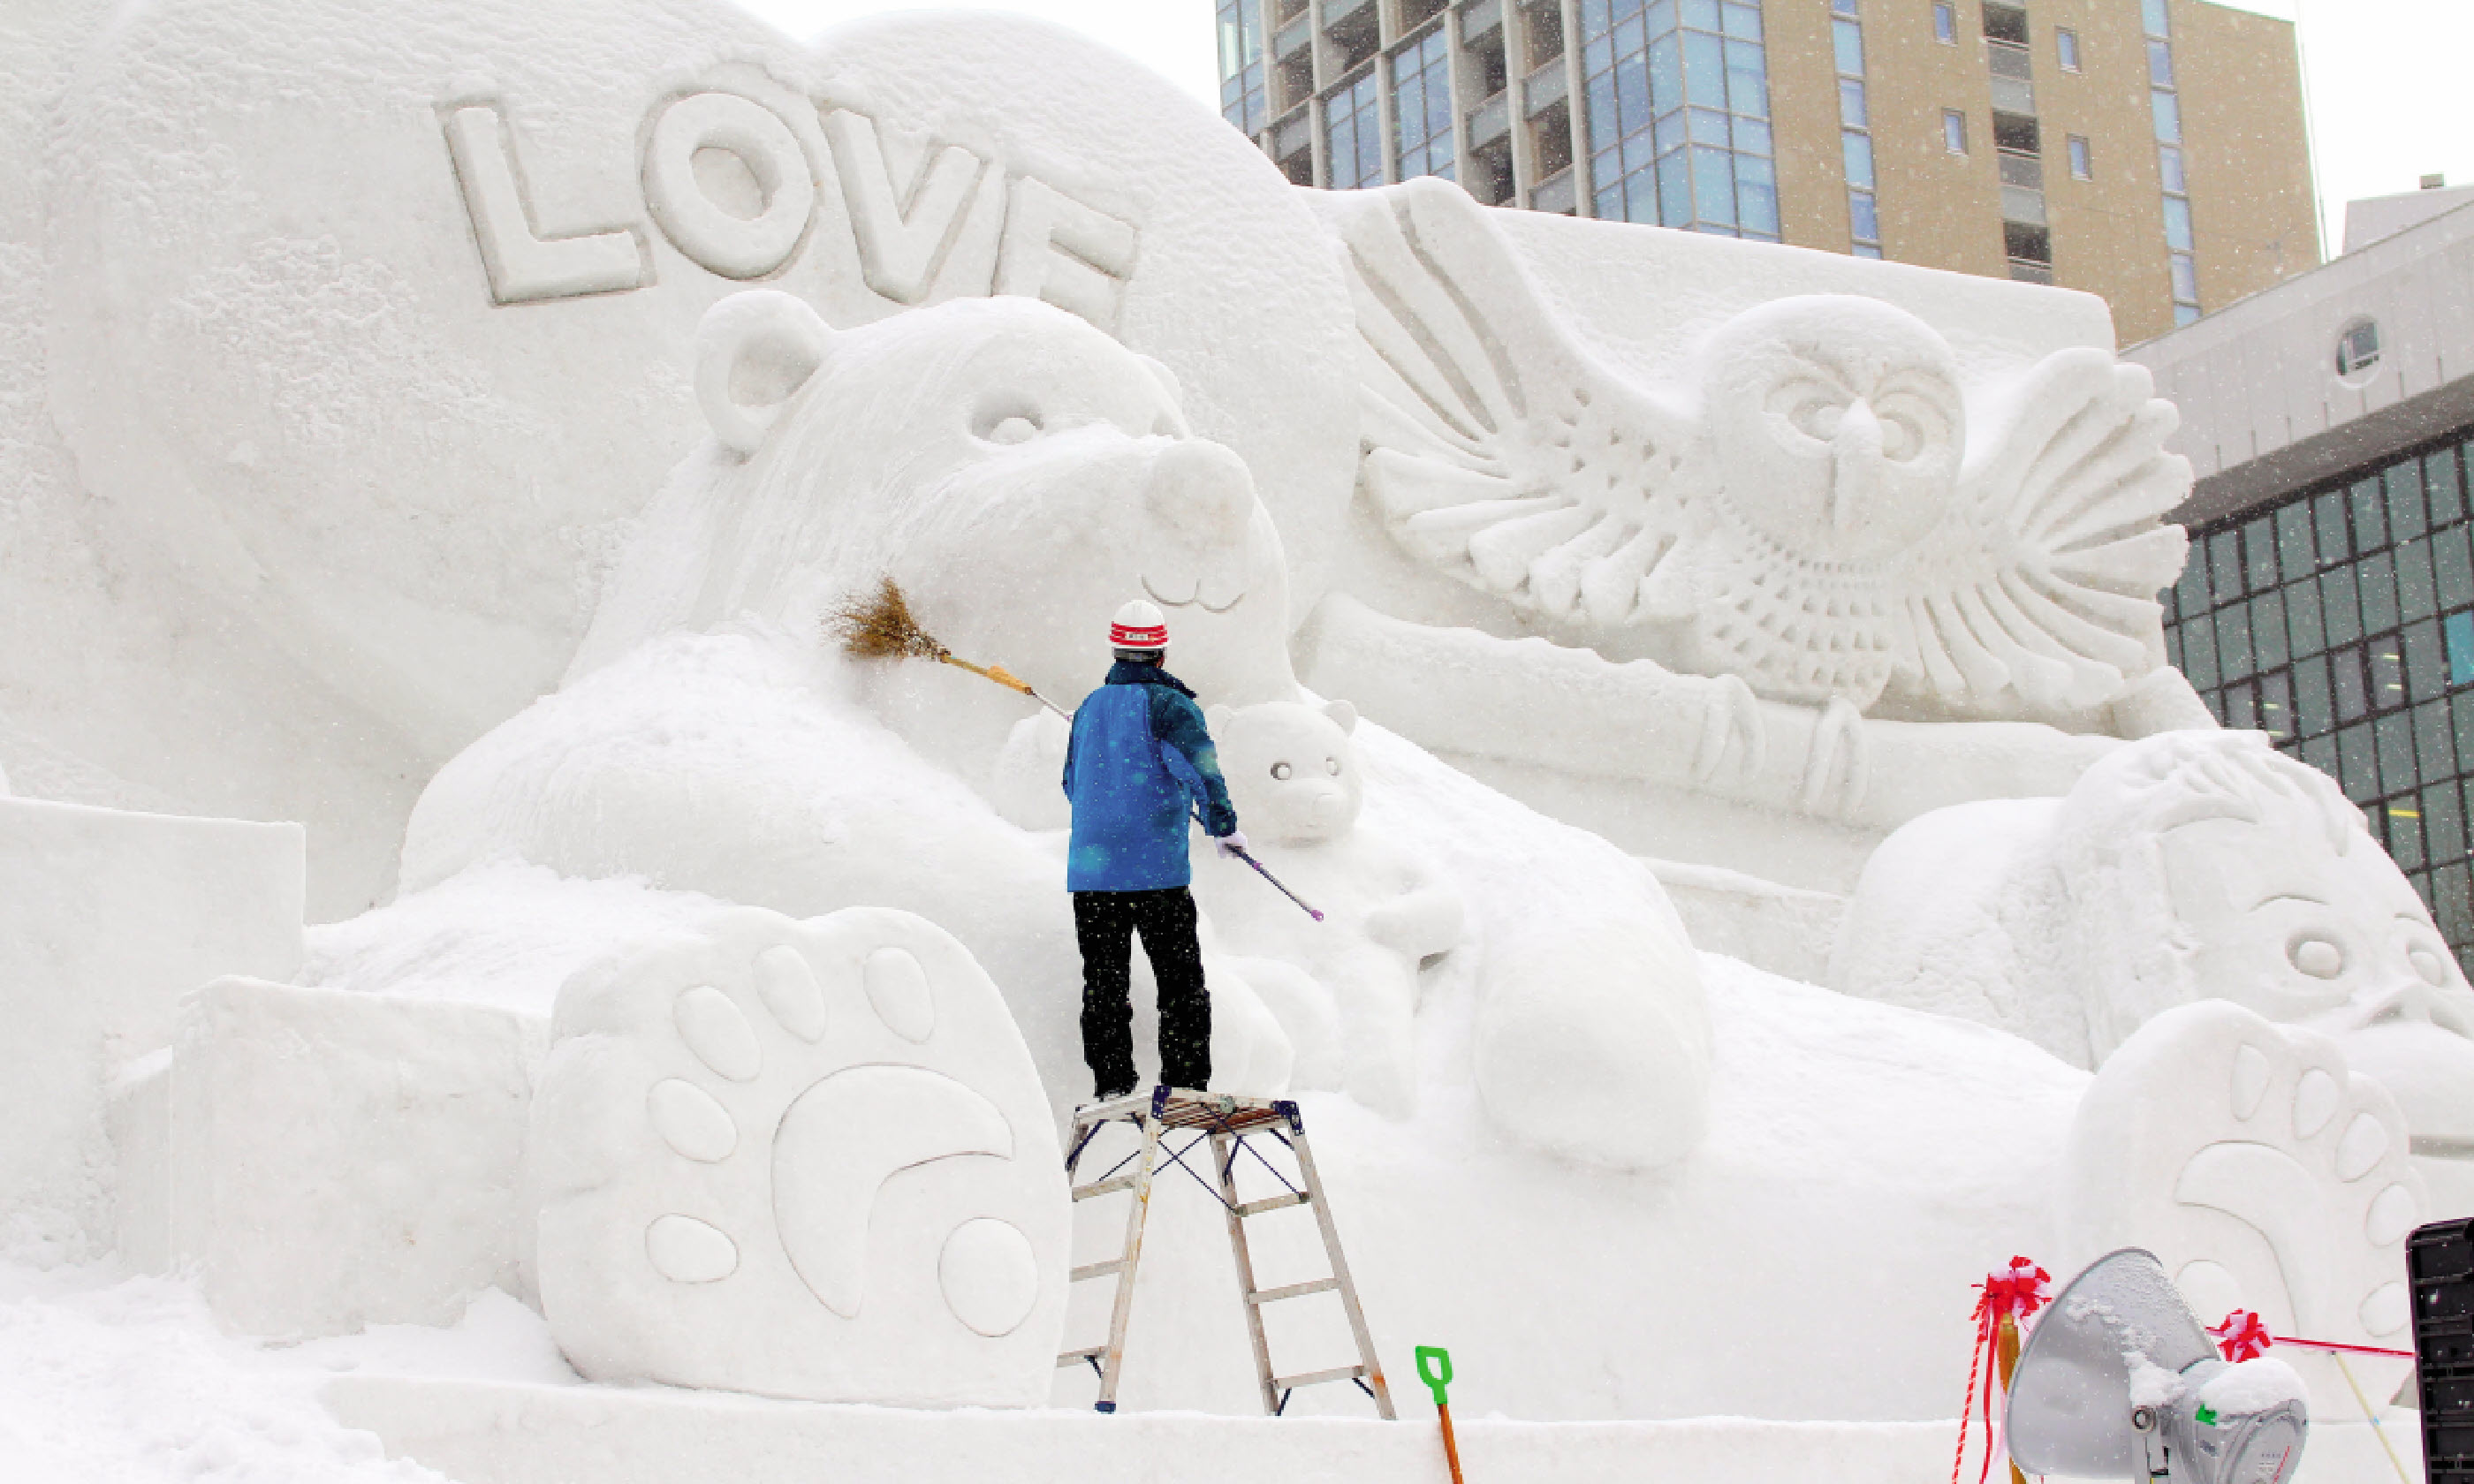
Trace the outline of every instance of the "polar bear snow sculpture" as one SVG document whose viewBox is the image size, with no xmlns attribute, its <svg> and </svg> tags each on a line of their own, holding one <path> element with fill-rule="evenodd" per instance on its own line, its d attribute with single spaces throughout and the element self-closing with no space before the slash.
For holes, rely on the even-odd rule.
<svg viewBox="0 0 2474 1484">
<path fill-rule="evenodd" d="M 1258 852 L 1283 880 L 1325 915 L 1318 922 L 1262 887 L 1246 866 L 1198 850 L 1196 892 L 1226 949 L 1249 956 L 1243 969 L 1279 1017 L 1297 1052 L 1299 1084 L 1341 1086 L 1369 1107 L 1398 1115 L 1414 1107 L 1417 1072 L 1414 1029 L 1420 962 L 1459 945 L 1467 917 L 1459 895 L 1397 844 L 1357 826 L 1363 799 L 1363 771 L 1351 739 L 1357 713 L 1346 701 L 1318 707 L 1269 702 L 1239 710 L 1214 706 L 1207 716 L 1233 801 Z M 1265 958 L 1304 971 L 1305 983 L 1284 994 L 1293 978 L 1259 963 Z M 1335 1059 L 1330 1082 L 1314 1074 Z"/>
<path fill-rule="evenodd" d="M 1062 881 L 1063 840 L 1012 824 L 989 802 L 1029 702 L 947 666 L 852 662 L 824 644 L 817 617 L 889 573 L 929 628 L 958 652 L 994 658 L 1068 705 L 1105 671 L 1104 616 L 1133 591 L 1168 609 L 1175 668 L 1212 705 L 1293 701 L 1280 542 L 1240 460 L 1187 431 L 1169 378 L 1080 320 L 1026 299 L 956 301 L 837 331 L 786 294 L 754 290 L 719 303 L 701 327 L 695 385 L 716 435 L 673 471 L 609 590 L 566 684 L 450 761 L 424 792 L 407 830 L 401 879 L 414 892 L 478 862 L 514 857 L 579 877 L 641 876 L 662 887 L 808 918 L 861 903 L 913 911 L 952 930 L 1002 987 L 1053 1098 L 1069 1101 L 1088 1083 L 1079 1051 L 1079 969 Z M 1710 1038 L 1694 954 L 1654 878 L 1605 842 L 1536 815 L 1386 736 L 1368 745 L 1370 775 L 1421 798 L 1410 839 L 1477 900 L 1490 956 L 1467 1071 L 1496 1122 L 1532 1146 L 1620 1168 L 1661 1164 L 1695 1146 L 1706 1125 Z M 1267 1093 L 1287 1085 L 1295 1052 L 1279 1023 L 1225 957 L 1205 952 L 1215 1004 L 1215 1087 Z"/>
<path fill-rule="evenodd" d="M 561 991 L 527 1144 L 527 1180 L 540 1209 L 535 1269 L 544 1310 L 563 1352 L 587 1376 L 915 1405 L 1034 1405 L 1046 1400 L 1063 1319 L 1072 1219 L 1050 1110 L 1023 1041 L 993 983 L 951 935 L 907 913 L 857 907 L 805 923 L 744 908 L 578 973 Z"/>
<path fill-rule="evenodd" d="M 2349 1063 L 2393 1094 L 2421 1148 L 2474 1148 L 2474 995 L 2421 899 L 2326 775 L 2276 753 L 2258 732 L 2171 732 L 2124 746 L 2093 767 L 2063 799 L 1966 803 L 1922 816 L 1891 836 L 1869 862 L 1834 949 L 1830 981 L 1850 993 L 1954 1015 L 2014 1031 L 2074 1065 L 2095 1068 L 2159 1013 L 2197 1000 L 2219 999 L 2334 1037 Z"/>
</svg>

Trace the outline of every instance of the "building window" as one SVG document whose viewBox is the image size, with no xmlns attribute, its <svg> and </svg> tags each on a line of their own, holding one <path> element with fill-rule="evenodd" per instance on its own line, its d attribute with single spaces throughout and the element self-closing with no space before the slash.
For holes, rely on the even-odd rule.
<svg viewBox="0 0 2474 1484">
<path fill-rule="evenodd" d="M 1936 41 L 1946 44 L 1955 44 L 1955 27 L 1953 6 L 1948 3 L 1934 3 L 1932 7 L 1932 22 Z"/>
<path fill-rule="evenodd" d="M 2075 73 L 2081 70 L 2079 39 L 2075 31 L 2066 28 L 2057 28 L 2055 34 L 2059 65 L 2064 71 Z"/>
<path fill-rule="evenodd" d="M 2379 363 L 2381 351 L 2378 328 L 2375 320 L 2359 318 L 2348 323 L 2341 333 L 2338 344 L 2336 360 L 2339 376 L 2349 380 L 2365 377 Z"/>
<path fill-rule="evenodd" d="M 1965 113 L 1954 109 L 1945 109 L 1943 113 L 1943 128 L 1945 147 L 1950 154 L 1962 155 L 1968 154 L 1968 144 Z"/>
<path fill-rule="evenodd" d="M 1981 14 L 1982 33 L 1987 39 L 2024 47 L 2029 43 L 2027 15 L 2024 8 L 1999 0 L 1983 0 Z"/>
<path fill-rule="evenodd" d="M 1451 94 L 1447 35 L 1440 25 L 1392 58 L 1394 96 L 1399 179 L 1428 175 L 1455 180 L 1451 120 Z"/>
<path fill-rule="evenodd" d="M 1851 251 L 1856 256 L 1878 258 L 1881 256 L 1873 142 L 1870 133 L 1863 39 L 1855 0 L 1833 0 L 1833 53 L 1837 70 L 1842 132 L 1842 168 L 1848 191 Z"/>
<path fill-rule="evenodd" d="M 2177 325 L 2195 322 L 2201 314 L 2195 269 L 2195 250 L 2183 151 L 2183 126 L 2171 52 L 2168 0 L 2142 0 L 2142 17 L 2148 59 L 2152 129 L 2157 147 L 2174 321 Z"/>
<path fill-rule="evenodd" d="M 1333 93 L 1326 100 L 1326 156 L 1330 187 L 1337 189 L 1370 187 L 1383 184 L 1383 144 L 1379 125 L 1378 81 L 1371 70 Z"/>
<path fill-rule="evenodd" d="M 2069 135 L 2066 144 L 2070 172 L 2074 179 L 2085 180 L 2092 180 L 2092 159 L 2089 140 L 2085 136 Z"/>
<path fill-rule="evenodd" d="M 1643 8 L 1638 0 L 1585 0 L 1579 9 L 1588 134 L 1596 216 L 1774 241 L 1781 236 L 1760 7 L 1738 0 L 1657 0 Z"/>
<path fill-rule="evenodd" d="M 2332 483 L 2310 487 L 2192 534 L 2191 558 L 2180 580 L 2164 594 L 2166 652 L 2225 726 L 2261 730 L 2276 748 L 2331 775 L 2422 897 L 2460 962 L 2474 969 L 2474 525 L 2467 521 L 2467 426 L 2441 443 Z"/>
<path fill-rule="evenodd" d="M 1262 0 L 1218 0 L 1220 75 L 1224 118 L 1250 136 L 1260 132 L 1268 120 Z"/>
</svg>

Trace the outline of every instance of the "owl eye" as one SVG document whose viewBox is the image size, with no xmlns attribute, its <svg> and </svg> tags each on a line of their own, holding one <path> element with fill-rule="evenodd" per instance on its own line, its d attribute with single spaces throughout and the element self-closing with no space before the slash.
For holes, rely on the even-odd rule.
<svg viewBox="0 0 2474 1484">
<path fill-rule="evenodd" d="M 1335 777 L 1341 774 L 1342 768 L 1340 763 L 1336 757 L 1327 757 L 1325 764 L 1327 773 Z"/>
<path fill-rule="evenodd" d="M 1820 380 L 1799 376 L 1787 381 L 1771 394 L 1768 404 L 1771 414 L 1784 419 L 1789 427 L 1807 438 L 1827 443 L 1836 432 L 1847 409 L 1847 399 L 1838 390 Z"/>
<path fill-rule="evenodd" d="M 1907 417 L 1898 414 L 1890 414 L 1882 418 L 1881 426 L 1884 456 L 1896 462 L 1908 462 L 1923 450 L 1924 441 L 1921 429 Z"/>
<path fill-rule="evenodd" d="M 2429 946 L 2417 945 L 2408 951 L 2409 962 L 2419 977 L 2435 987 L 2445 987 L 2447 975 L 2443 960 L 2438 951 Z"/>
<path fill-rule="evenodd" d="M 1270 769 L 1271 776 L 1276 780 L 1287 780 L 1292 777 L 1293 769 L 1289 763 L 1283 761 L 1273 763 Z"/>
</svg>

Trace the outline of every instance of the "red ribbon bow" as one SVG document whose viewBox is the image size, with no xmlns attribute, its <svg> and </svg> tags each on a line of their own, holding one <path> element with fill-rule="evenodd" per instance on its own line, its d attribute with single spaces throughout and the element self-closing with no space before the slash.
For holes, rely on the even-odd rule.
<svg viewBox="0 0 2474 1484">
<path fill-rule="evenodd" d="M 1973 1316 L 1978 1328 L 1960 1417 L 1961 1426 L 1951 1483 L 1957 1484 L 1966 1448 L 1971 1404 L 1980 1409 L 1987 1442 L 1978 1484 L 1989 1478 L 1991 1462 L 1997 1448 L 1997 1433 L 1991 1404 L 1997 1380 L 2000 1325 L 2005 1317 L 2016 1326 L 2050 1302 L 2050 1274 L 2026 1257 L 2015 1256 L 2006 1268 L 1991 1271 L 1981 1285 Z M 1978 1376 L 1982 1376 L 1979 1400 Z"/>
<path fill-rule="evenodd" d="M 2208 1328 L 2208 1332 L 2219 1340 L 2223 1356 L 2228 1361 L 2237 1363 L 2260 1357 L 2271 1347 L 2272 1336 L 2257 1312 L 2237 1309 L 2229 1313 L 2222 1324 Z"/>
</svg>

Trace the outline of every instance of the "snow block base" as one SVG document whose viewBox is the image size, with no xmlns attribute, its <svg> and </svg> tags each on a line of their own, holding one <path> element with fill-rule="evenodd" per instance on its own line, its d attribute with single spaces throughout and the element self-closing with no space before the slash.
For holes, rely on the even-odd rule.
<svg viewBox="0 0 2474 1484">
<path fill-rule="evenodd" d="M 376 1433 L 392 1457 L 412 1459 L 470 1484 L 647 1484 L 706 1477 L 740 1484 L 912 1484 L 921 1479 L 1005 1479 L 1013 1484 L 1145 1484 L 1172 1473 L 1178 1483 L 1427 1484 L 1445 1476 L 1440 1435 L 1429 1411 L 1414 1408 L 1403 1421 L 1230 1418 L 1180 1413 L 1101 1415 L 1081 1411 L 935 1412 L 770 1400 L 733 1394 L 348 1376 L 327 1383 L 323 1400 L 345 1425 Z M 1953 1423 L 1793 1423 L 1722 1419 L 1646 1423 L 1535 1423 L 1455 1419 L 1465 1473 L 1492 1484 L 1590 1484 L 1670 1478 L 1701 1484 L 1908 1484 L 1946 1473 Z"/>
</svg>

